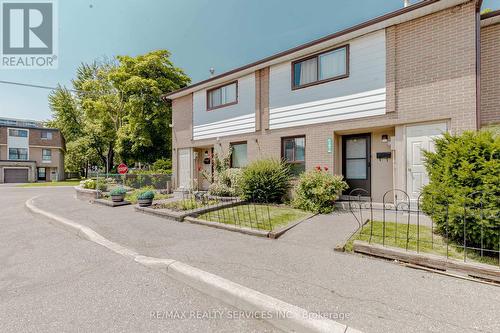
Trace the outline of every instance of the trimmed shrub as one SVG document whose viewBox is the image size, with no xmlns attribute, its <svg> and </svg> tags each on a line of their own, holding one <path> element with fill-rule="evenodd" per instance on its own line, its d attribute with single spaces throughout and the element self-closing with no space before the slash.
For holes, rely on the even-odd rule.
<svg viewBox="0 0 500 333">
<path fill-rule="evenodd" d="M 242 197 L 247 200 L 254 200 L 258 202 L 281 203 L 287 192 L 290 187 L 291 174 L 289 165 L 280 160 L 270 159 L 265 159 L 252 162 L 244 169 L 241 180 Z"/>
<path fill-rule="evenodd" d="M 155 192 L 151 190 L 144 190 L 140 192 L 139 192 L 137 196 L 137 199 L 140 200 L 150 200 L 154 199 L 155 195 Z"/>
<path fill-rule="evenodd" d="M 123 195 L 124 195 L 128 192 L 122 187 L 116 187 L 110 191 L 110 195 L 112 196 Z"/>
<path fill-rule="evenodd" d="M 446 235 L 446 203 L 448 203 L 448 237 L 462 245 L 464 234 L 464 216 L 466 220 L 466 238 L 468 246 L 481 247 L 481 234 L 483 234 L 483 244 L 484 248 L 499 250 L 500 207 L 500 136 L 490 131 L 481 131 L 479 132 L 465 132 L 459 136 L 446 134 L 441 138 L 435 140 L 436 153 L 425 152 L 426 166 L 429 176 L 429 184 L 423 188 L 422 209 L 433 218 L 437 226 L 437 230 L 442 234 Z M 483 217 L 482 221 L 478 210 L 482 204 L 483 210 Z M 464 215 L 464 205 L 467 209 Z"/>
<path fill-rule="evenodd" d="M 315 169 L 305 172 L 300 175 L 295 190 L 295 196 L 293 202 L 293 207 L 316 213 L 331 213 L 334 209 L 334 203 L 338 198 L 339 193 L 348 188 L 348 184 L 344 181 L 342 176 L 339 176 L 328 173 L 326 167 L 323 171 L 320 166 Z"/>
<path fill-rule="evenodd" d="M 172 161 L 169 159 L 158 159 L 152 164 L 151 169 L 153 172 L 161 174 L 169 174 L 171 173 L 172 165 Z"/>
</svg>

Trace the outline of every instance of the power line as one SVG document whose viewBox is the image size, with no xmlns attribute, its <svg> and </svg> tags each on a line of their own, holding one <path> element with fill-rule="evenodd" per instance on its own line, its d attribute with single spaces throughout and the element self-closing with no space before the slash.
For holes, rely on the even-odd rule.
<svg viewBox="0 0 500 333">
<path fill-rule="evenodd" d="M 0 80 L 0 84 L 7 84 L 12 85 L 23 86 L 27 87 L 43 89 L 51 90 L 55 90 L 58 88 L 47 86 L 39 85 L 24 83 L 19 82 L 7 81 Z M 76 92 L 76 91 L 69 89 L 68 89 L 69 91 Z"/>
</svg>

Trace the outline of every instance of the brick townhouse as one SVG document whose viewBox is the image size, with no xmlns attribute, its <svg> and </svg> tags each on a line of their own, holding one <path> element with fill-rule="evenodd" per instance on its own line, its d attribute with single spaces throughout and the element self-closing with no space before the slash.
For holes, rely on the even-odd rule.
<svg viewBox="0 0 500 333">
<path fill-rule="evenodd" d="M 250 161 L 263 158 L 283 158 L 292 164 L 295 174 L 319 165 L 328 167 L 329 172 L 343 175 L 351 188 L 361 188 L 376 201 L 382 201 L 385 192 L 392 189 L 405 190 L 413 200 L 417 198 L 423 185 L 428 181 L 422 158 L 422 149 L 433 150 L 433 139 L 445 132 L 458 133 L 500 122 L 500 95 L 498 91 L 500 80 L 498 53 L 500 41 L 500 12 L 480 15 L 481 1 L 459 0 L 426 0 L 319 39 L 205 80 L 165 95 L 165 99 L 171 101 L 173 110 L 173 145 L 174 187 L 181 189 L 193 188 L 206 189 L 209 184 L 200 174 L 202 170 L 212 171 L 212 153 L 233 147 L 232 167 L 243 167 Z"/>
<path fill-rule="evenodd" d="M 64 180 L 64 140 L 59 130 L 55 129 L 42 127 L 39 122 L 14 119 L 0 118 L 0 183 L 18 183 L 42 181 Z"/>
</svg>

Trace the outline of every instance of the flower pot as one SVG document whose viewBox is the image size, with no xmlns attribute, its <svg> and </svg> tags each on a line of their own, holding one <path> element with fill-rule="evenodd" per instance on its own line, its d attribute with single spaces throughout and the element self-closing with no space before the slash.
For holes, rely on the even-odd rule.
<svg viewBox="0 0 500 333">
<path fill-rule="evenodd" d="M 124 201 L 125 195 L 126 194 L 121 194 L 117 195 L 111 195 L 112 201 L 115 202 L 120 202 Z"/>
<path fill-rule="evenodd" d="M 151 206 L 153 201 L 153 199 L 138 199 L 138 203 L 140 207 L 144 207 Z"/>
</svg>

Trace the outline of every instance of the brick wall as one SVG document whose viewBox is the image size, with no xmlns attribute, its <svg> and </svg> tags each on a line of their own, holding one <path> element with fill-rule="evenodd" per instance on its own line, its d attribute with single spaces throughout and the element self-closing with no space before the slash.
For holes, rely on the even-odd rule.
<svg viewBox="0 0 500 333">
<path fill-rule="evenodd" d="M 0 127 L 0 144 L 7 144 L 7 127 Z"/>
<path fill-rule="evenodd" d="M 32 146 L 40 146 L 63 147 L 63 144 L 64 145 L 62 136 L 59 130 L 46 130 L 31 128 L 29 128 L 30 133 L 29 134 L 29 145 Z M 42 139 L 41 134 L 44 131 L 48 131 L 52 133 L 52 139 L 50 140 L 46 139 Z"/>
<path fill-rule="evenodd" d="M 500 61 L 499 57 L 500 49 L 500 23 L 491 25 L 481 28 L 481 118 L 481 126 L 500 123 Z"/>
</svg>

